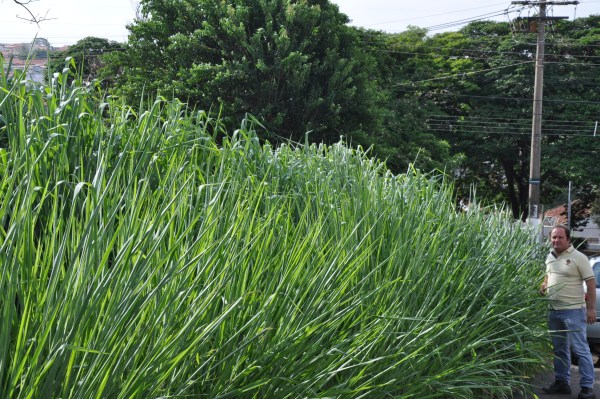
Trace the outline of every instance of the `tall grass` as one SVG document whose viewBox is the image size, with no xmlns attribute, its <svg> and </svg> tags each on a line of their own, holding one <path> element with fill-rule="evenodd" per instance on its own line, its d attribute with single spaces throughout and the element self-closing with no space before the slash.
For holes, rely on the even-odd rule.
<svg viewBox="0 0 600 399">
<path fill-rule="evenodd" d="M 543 329 L 544 305 L 534 292 L 541 275 L 536 244 L 530 232 L 509 222 L 508 216 L 497 209 L 477 209 L 465 215 L 455 212 L 451 185 L 443 177 L 411 171 L 395 177 L 363 151 L 342 145 L 271 146 L 258 141 L 249 119 L 218 146 L 214 137 L 221 129 L 219 122 L 176 101 L 158 101 L 136 113 L 115 99 L 97 100 L 93 89 L 67 83 L 59 74 L 49 87 L 31 87 L 2 71 L 0 88 L 0 310 L 0 398 L 390 398 L 461 398 L 508 396 L 515 389 L 526 389 L 524 377 L 546 362 L 547 348 Z"/>
</svg>

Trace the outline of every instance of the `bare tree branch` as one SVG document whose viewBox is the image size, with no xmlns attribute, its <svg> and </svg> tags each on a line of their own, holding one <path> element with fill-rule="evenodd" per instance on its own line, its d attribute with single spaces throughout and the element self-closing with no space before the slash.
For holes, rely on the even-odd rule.
<svg viewBox="0 0 600 399">
<path fill-rule="evenodd" d="M 40 23 L 47 20 L 54 19 L 52 18 L 47 18 L 48 11 L 44 16 L 34 15 L 33 12 L 29 9 L 28 5 L 34 2 L 39 1 L 37 0 L 13 0 L 16 4 L 22 7 L 26 10 L 30 17 L 24 18 L 26 17 L 21 17 L 17 15 L 17 18 L 32 22 L 39 26 Z"/>
</svg>

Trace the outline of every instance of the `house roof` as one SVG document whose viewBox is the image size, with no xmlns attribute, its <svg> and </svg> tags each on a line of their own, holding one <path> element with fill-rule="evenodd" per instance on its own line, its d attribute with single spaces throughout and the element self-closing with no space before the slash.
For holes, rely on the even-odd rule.
<svg viewBox="0 0 600 399">
<path fill-rule="evenodd" d="M 554 218 L 554 224 L 563 224 L 563 225 L 567 223 L 567 203 L 562 205 L 558 206 L 549 210 L 544 213 L 544 218 Z M 577 199 L 571 202 L 572 207 L 576 207 L 582 200 Z M 589 209 L 586 209 L 582 211 L 585 217 L 590 217 L 591 213 Z"/>
<path fill-rule="evenodd" d="M 566 224 L 567 220 L 567 215 L 566 217 L 567 209 L 566 205 L 560 205 L 545 212 L 544 217 L 547 218 L 554 218 L 556 222 L 555 224 Z"/>
<path fill-rule="evenodd" d="M 44 66 L 48 63 L 46 58 L 42 59 L 38 59 L 36 58 L 28 60 L 21 58 L 16 57 L 12 59 L 12 65 L 16 67 L 21 67 L 29 63 L 32 66 Z"/>
</svg>

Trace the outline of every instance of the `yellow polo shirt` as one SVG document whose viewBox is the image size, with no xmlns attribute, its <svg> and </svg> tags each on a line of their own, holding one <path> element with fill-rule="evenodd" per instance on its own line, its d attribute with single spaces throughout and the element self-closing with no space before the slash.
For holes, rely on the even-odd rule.
<svg viewBox="0 0 600 399">
<path fill-rule="evenodd" d="M 546 273 L 548 277 L 547 291 L 550 309 L 557 310 L 577 309 L 585 307 L 583 281 L 587 280 L 594 277 L 593 271 L 588 259 L 585 255 L 578 251 L 572 245 L 557 257 L 552 252 L 546 259 Z"/>
</svg>

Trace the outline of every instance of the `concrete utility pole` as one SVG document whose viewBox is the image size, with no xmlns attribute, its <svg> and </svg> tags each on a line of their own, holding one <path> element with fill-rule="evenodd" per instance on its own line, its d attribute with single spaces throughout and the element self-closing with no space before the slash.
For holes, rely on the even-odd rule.
<svg viewBox="0 0 600 399">
<path fill-rule="evenodd" d="M 555 5 L 575 5 L 580 3 L 577 1 L 560 1 L 530 0 L 523 0 L 521 1 L 512 1 L 511 4 L 523 5 L 535 7 L 539 7 L 538 17 L 525 18 L 519 19 L 520 24 L 514 24 L 514 26 L 519 26 L 521 32 L 537 32 L 537 41 L 535 71 L 532 128 L 530 167 L 529 192 L 529 219 L 530 223 L 535 225 L 539 224 L 541 219 L 539 214 L 540 202 L 540 195 L 541 173 L 540 162 L 541 156 L 543 85 L 544 60 L 545 52 L 545 26 L 548 21 L 562 19 L 566 19 L 569 17 L 547 17 L 547 7 Z"/>
</svg>

